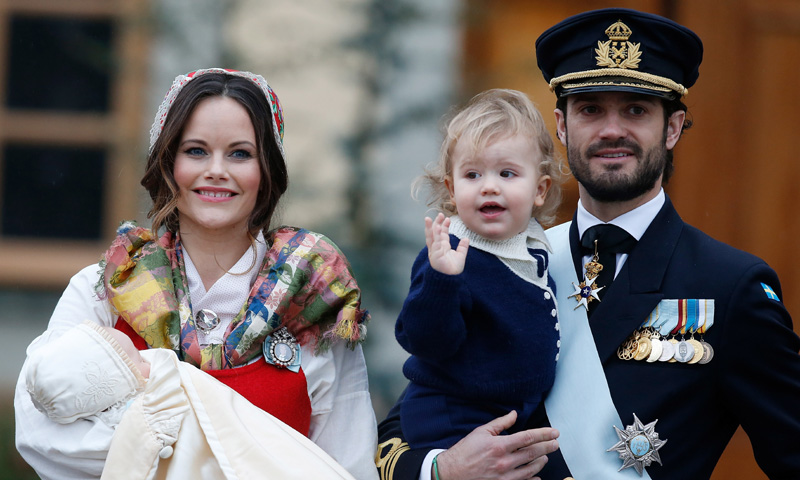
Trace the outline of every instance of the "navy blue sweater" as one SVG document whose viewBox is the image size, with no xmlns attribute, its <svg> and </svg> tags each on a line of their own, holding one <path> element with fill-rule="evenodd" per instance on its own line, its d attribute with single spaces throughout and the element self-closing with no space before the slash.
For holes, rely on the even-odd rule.
<svg viewBox="0 0 800 480">
<path fill-rule="evenodd" d="M 436 271 L 429 265 L 427 248 L 423 249 L 413 265 L 410 290 L 396 324 L 396 339 L 412 355 L 403 366 L 404 375 L 411 381 L 457 397 L 488 401 L 519 402 L 541 397 L 553 385 L 558 348 L 559 333 L 557 327 L 556 307 L 552 293 L 519 277 L 494 255 L 475 248 L 469 247 L 464 271 L 458 275 L 447 275 Z M 545 275 L 547 260 L 546 250 L 529 250 L 538 261 L 539 275 Z M 460 240 L 450 234 L 451 243 L 454 249 Z M 547 279 L 550 289 L 555 288 L 548 274 Z"/>
</svg>

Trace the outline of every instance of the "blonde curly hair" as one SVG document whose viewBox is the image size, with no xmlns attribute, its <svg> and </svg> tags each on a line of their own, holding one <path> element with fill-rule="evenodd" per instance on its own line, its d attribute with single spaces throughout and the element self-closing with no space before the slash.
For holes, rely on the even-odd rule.
<svg viewBox="0 0 800 480">
<path fill-rule="evenodd" d="M 524 93 L 508 89 L 491 89 L 476 95 L 462 107 L 453 111 L 445 120 L 444 139 L 441 147 L 438 161 L 427 166 L 423 174 L 415 180 L 412 186 L 412 196 L 416 199 L 423 188 L 429 190 L 427 205 L 435 208 L 448 215 L 454 215 L 458 213 L 445 182 L 453 180 L 452 156 L 457 143 L 462 140 L 470 142 L 476 153 L 494 141 L 519 134 L 525 135 L 534 140 L 540 154 L 539 174 L 551 176 L 551 185 L 543 205 L 533 209 L 531 215 L 544 225 L 554 223 L 561 196 L 561 187 L 564 175 L 563 163 L 555 150 L 554 143 L 546 127 L 541 113 Z"/>
</svg>

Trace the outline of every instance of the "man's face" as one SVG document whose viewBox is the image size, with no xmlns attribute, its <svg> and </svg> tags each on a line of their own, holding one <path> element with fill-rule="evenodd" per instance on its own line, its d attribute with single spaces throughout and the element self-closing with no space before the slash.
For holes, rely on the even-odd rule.
<svg viewBox="0 0 800 480">
<path fill-rule="evenodd" d="M 673 148 L 679 138 L 685 112 L 675 112 L 665 124 L 662 103 L 658 97 L 624 92 L 597 92 L 570 95 L 567 100 L 567 112 L 555 111 L 559 138 L 567 148 L 568 160 L 573 175 L 592 198 L 601 202 L 623 202 L 638 198 L 660 189 L 667 152 Z"/>
</svg>

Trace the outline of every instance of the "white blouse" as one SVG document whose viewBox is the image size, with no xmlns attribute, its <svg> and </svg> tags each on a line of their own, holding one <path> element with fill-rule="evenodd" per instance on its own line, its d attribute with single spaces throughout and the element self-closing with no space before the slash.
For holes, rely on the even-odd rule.
<svg viewBox="0 0 800 480">
<path fill-rule="evenodd" d="M 353 351 L 348 350 L 343 342 L 337 342 L 325 353 L 315 356 L 311 347 L 302 347 L 301 361 L 312 409 L 309 438 L 335 459 L 357 479 L 378 479 L 374 458 L 377 442 L 377 425 L 369 393 L 365 360 L 360 346 Z M 35 408 L 25 387 L 26 365 L 23 366 L 15 391 L 16 445 L 21 455 L 36 471 L 43 480 L 100 478 L 114 429 L 104 423 L 87 419 L 64 425 L 54 423 Z M 46 331 L 29 345 L 28 354 L 63 334 L 66 330 L 87 319 L 105 326 L 113 326 L 118 318 L 111 312 L 108 302 L 97 298 L 93 289 L 99 278 L 100 265 L 90 265 L 73 277 L 58 303 Z M 204 288 L 187 254 L 186 266 L 193 309 L 210 308 L 219 314 L 222 323 L 216 330 L 224 330 L 235 314 L 222 313 L 235 309 L 237 314 L 249 294 L 249 287 L 228 288 L 227 282 L 252 284 L 262 263 L 258 260 L 251 275 L 225 275 L 203 295 Z M 248 251 L 231 271 L 236 273 L 243 263 L 245 271 L 253 259 L 252 249 Z M 262 242 L 256 257 L 262 259 L 266 250 Z M 242 299 L 229 300 L 232 291 Z"/>
</svg>

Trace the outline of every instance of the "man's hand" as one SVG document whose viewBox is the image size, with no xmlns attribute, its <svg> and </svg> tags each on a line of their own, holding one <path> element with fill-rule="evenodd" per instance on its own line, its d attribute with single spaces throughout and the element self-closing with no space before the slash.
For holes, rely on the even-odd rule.
<svg viewBox="0 0 800 480">
<path fill-rule="evenodd" d="M 449 275 L 456 275 L 463 272 L 469 243 L 467 239 L 461 239 L 457 247 L 454 251 L 450 244 L 449 232 L 450 218 L 446 217 L 440 212 L 434 221 L 428 217 L 425 218 L 425 228 L 426 244 L 428 248 L 428 257 L 432 268 L 441 273 Z"/>
<path fill-rule="evenodd" d="M 438 455 L 437 461 L 440 480 L 464 480 L 495 479 L 510 480 L 538 478 L 533 476 L 543 468 L 547 461 L 546 454 L 551 453 L 558 449 L 558 431 L 552 428 L 541 428 L 527 430 L 508 435 L 499 434 L 514 425 L 517 415 L 513 412 L 477 428 L 452 447 Z"/>
</svg>

